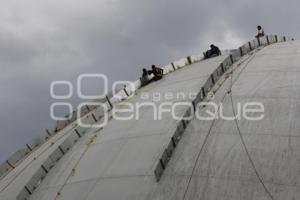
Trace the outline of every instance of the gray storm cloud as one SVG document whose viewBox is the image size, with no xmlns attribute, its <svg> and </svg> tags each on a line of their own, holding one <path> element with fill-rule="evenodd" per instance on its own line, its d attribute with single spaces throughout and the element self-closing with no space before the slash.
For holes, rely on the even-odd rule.
<svg viewBox="0 0 300 200">
<path fill-rule="evenodd" d="M 0 83 L 1 96 L 0 101 L 0 162 L 20 147 L 42 132 L 53 123 L 50 119 L 49 112 L 50 105 L 54 100 L 50 98 L 49 89 L 50 83 L 55 80 L 67 80 L 74 83 L 78 75 L 82 73 L 102 73 L 108 75 L 110 83 L 117 80 L 134 80 L 138 79 L 142 67 L 146 67 L 154 64 L 163 65 L 180 58 L 192 54 L 201 54 L 212 42 L 223 49 L 236 47 L 240 44 L 254 37 L 256 24 L 261 24 L 267 33 L 285 34 L 296 38 L 300 33 L 298 26 L 300 1 L 286 1 L 270 0 L 266 1 L 250 0 L 229 1 L 213 0 L 205 1 L 181 0 L 97 0 L 72 1 L 68 0 L 29 0 L 25 1 L 9 0 L 1 0 L 0 15 L 0 62 L 1 66 Z M 87 90 L 95 91 L 98 86 L 90 85 Z M 74 103 L 78 101 L 75 96 L 70 101 Z"/>
</svg>

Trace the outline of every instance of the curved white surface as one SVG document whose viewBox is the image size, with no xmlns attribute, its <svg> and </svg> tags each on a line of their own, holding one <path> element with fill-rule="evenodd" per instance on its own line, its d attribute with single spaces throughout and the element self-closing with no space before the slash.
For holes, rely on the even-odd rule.
<svg viewBox="0 0 300 200">
<path fill-rule="evenodd" d="M 178 122 L 171 117 L 170 113 L 164 113 L 162 120 L 157 121 L 153 119 L 152 109 L 144 107 L 141 113 L 141 119 L 137 121 L 136 120 L 124 121 L 111 120 L 107 126 L 101 131 L 95 141 L 77 166 L 75 175 L 71 177 L 61 193 L 60 199 L 95 199 L 99 191 L 99 184 L 105 188 L 109 187 L 110 192 L 119 193 L 119 198 L 111 196 L 101 196 L 101 199 L 122 199 L 126 192 L 131 196 L 133 191 L 137 190 L 137 185 L 144 185 L 148 183 L 150 187 L 155 186 L 154 168 L 161 153 L 168 143 Z M 195 64 L 179 70 L 164 77 L 161 81 L 153 83 L 139 90 L 137 96 L 129 101 L 133 103 L 143 102 L 141 95 L 146 94 L 152 95 L 158 92 L 162 95 L 169 92 L 182 92 L 186 94 L 193 92 L 197 93 L 213 71 L 225 57 L 221 56 L 216 58 Z M 85 146 L 85 141 L 76 144 L 68 155 L 63 158 L 47 176 L 38 189 L 32 195 L 31 199 L 53 199 L 81 154 Z M 186 110 L 178 110 L 178 115 L 183 115 Z M 160 103 L 166 100 L 162 99 L 156 103 Z M 178 101 L 183 101 L 187 99 L 181 99 Z M 121 190 L 117 192 L 119 186 Z M 142 200 L 142 197 L 137 198 Z"/>
<path fill-rule="evenodd" d="M 227 73 L 219 80 L 213 89 L 216 93 L 213 102 L 223 103 L 224 111 L 227 116 L 233 116 L 231 97 L 234 105 L 251 101 L 261 102 L 265 107 L 265 118 L 260 121 L 248 121 L 243 119 L 238 122 L 239 133 L 235 121 L 227 121 L 219 119 L 214 121 L 201 121 L 194 118 L 187 127 L 166 168 L 159 182 L 155 180 L 154 171 L 158 161 L 178 125 L 178 121 L 173 119 L 170 113 L 164 113 L 162 120 L 153 120 L 153 110 L 149 107 L 143 107 L 141 111 L 141 118 L 137 120 L 121 121 L 112 119 L 103 130 L 90 129 L 54 166 L 35 190 L 29 199 L 34 200 L 50 200 L 54 199 L 71 200 L 90 200 L 99 199 L 110 200 L 126 199 L 130 200 L 153 199 L 201 199 L 205 200 L 226 199 L 234 200 L 245 199 L 249 200 L 278 199 L 297 199 L 299 195 L 300 147 L 299 133 L 300 107 L 300 83 L 299 79 L 300 67 L 300 42 L 294 41 L 269 45 L 242 57 L 238 62 L 233 65 L 232 86 L 231 90 L 231 74 Z M 172 103 L 193 100 L 186 97 L 191 93 L 198 93 L 209 78 L 226 56 L 221 56 L 187 66 L 167 75 L 162 79 L 138 90 L 135 97 L 126 102 L 141 103 L 145 101 L 142 95 L 147 94 L 152 97 L 156 94 L 179 93 L 186 94 L 185 98 L 172 100 Z M 16 199 L 16 195 L 24 190 L 24 186 L 45 160 L 71 133 L 65 128 L 61 133 L 57 134 L 23 161 L 20 165 L 0 181 L 0 199 L 11 200 Z M 185 115 L 186 109 L 180 109 L 175 112 L 180 116 Z M 87 146 L 89 139 L 96 135 L 91 144 Z M 159 104 L 167 100 L 163 98 L 154 103 Z M 242 145 L 241 139 L 245 140 L 246 147 Z M 204 113 L 206 108 L 202 108 L 200 113 Z M 52 141 L 56 141 L 55 145 L 50 145 Z M 245 154 L 248 149 L 249 155 Z"/>
</svg>

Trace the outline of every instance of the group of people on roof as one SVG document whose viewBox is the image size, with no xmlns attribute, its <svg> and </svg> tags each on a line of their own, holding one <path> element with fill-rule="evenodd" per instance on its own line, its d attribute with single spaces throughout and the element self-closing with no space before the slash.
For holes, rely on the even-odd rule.
<svg viewBox="0 0 300 200">
<path fill-rule="evenodd" d="M 143 68 L 143 73 L 141 79 L 142 86 L 147 84 L 153 81 L 157 81 L 161 79 L 162 79 L 163 75 L 163 69 L 158 67 L 154 65 L 152 65 L 152 69 L 150 70 L 146 70 L 148 69 Z M 154 75 L 153 76 L 150 80 L 150 75 Z"/>
<path fill-rule="evenodd" d="M 142 86 L 146 85 L 151 82 L 153 81 L 157 81 L 163 78 L 163 69 L 158 67 L 154 65 L 152 65 L 152 69 L 150 70 L 143 68 L 143 73 L 141 78 L 140 78 Z M 204 59 L 207 59 L 222 55 L 222 54 L 219 48 L 213 44 L 211 44 L 210 47 L 210 49 L 203 53 L 204 55 Z M 265 36 L 265 35 L 264 31 L 260 25 L 258 25 L 257 28 L 257 34 L 254 36 L 257 38 Z M 150 74 L 151 75 L 153 74 L 152 78 L 150 78 Z"/>
</svg>

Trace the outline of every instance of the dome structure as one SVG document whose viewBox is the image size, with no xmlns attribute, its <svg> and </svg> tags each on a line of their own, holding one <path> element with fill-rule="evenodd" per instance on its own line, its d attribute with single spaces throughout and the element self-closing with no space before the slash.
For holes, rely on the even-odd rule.
<svg viewBox="0 0 300 200">
<path fill-rule="evenodd" d="M 275 35 L 269 35 L 249 42 L 238 48 L 215 58 L 205 59 L 200 56 L 189 56 L 163 67 L 165 75 L 162 79 L 142 87 L 139 80 L 128 85 L 116 94 L 105 98 L 108 110 L 95 106 L 87 107 L 83 116 L 72 120 L 56 132 L 47 131 L 42 137 L 21 149 L 0 166 L 0 200 L 99 200 L 153 200 L 192 200 L 196 199 L 209 200 L 240 200 L 297 199 L 300 195 L 299 185 L 300 177 L 300 142 L 299 138 L 300 126 L 300 83 L 299 79 L 300 65 L 300 42 Z M 92 125 L 100 125 L 106 118 L 108 122 L 104 127 L 97 126 L 83 127 L 79 126 L 79 120 Z M 127 113 L 120 112 L 119 118 L 132 117 L 125 120 L 116 119 L 113 110 L 125 108 Z M 128 109 L 128 105 L 132 105 L 132 109 Z"/>
</svg>

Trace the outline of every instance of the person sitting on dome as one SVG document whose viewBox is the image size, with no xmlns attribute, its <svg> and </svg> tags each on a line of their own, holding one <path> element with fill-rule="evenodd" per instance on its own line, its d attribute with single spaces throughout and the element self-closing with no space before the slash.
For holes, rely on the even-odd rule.
<svg viewBox="0 0 300 200">
<path fill-rule="evenodd" d="M 265 36 L 265 35 L 264 31 L 260 25 L 258 25 L 257 28 L 257 35 L 255 37 L 257 38 Z"/>
<path fill-rule="evenodd" d="M 141 83 L 142 87 L 143 86 L 147 85 L 150 81 L 149 77 L 149 73 L 148 73 L 147 69 L 143 68 L 143 73 L 141 79 L 140 77 Z"/>
<path fill-rule="evenodd" d="M 152 70 L 149 70 L 148 73 L 149 75 L 152 74 L 155 76 L 151 79 L 151 81 L 155 81 L 160 80 L 163 76 L 163 69 L 160 68 L 155 66 L 156 65 L 152 65 Z"/>
<path fill-rule="evenodd" d="M 212 44 L 210 46 L 211 49 L 205 52 L 204 55 L 204 56 L 206 59 L 214 57 L 221 55 L 221 53 L 220 49 L 216 46 Z"/>
</svg>

